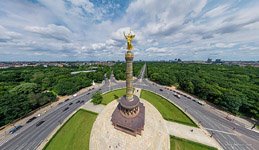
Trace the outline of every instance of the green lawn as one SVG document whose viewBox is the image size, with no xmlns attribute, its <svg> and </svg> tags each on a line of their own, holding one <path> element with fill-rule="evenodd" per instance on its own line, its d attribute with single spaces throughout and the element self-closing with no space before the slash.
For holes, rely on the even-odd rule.
<svg viewBox="0 0 259 150">
<path fill-rule="evenodd" d="M 184 139 L 173 136 L 170 136 L 170 149 L 173 150 L 217 150 L 216 148 L 205 145 L 191 141 Z"/>
<path fill-rule="evenodd" d="M 197 127 L 197 126 L 187 115 L 174 105 L 166 100 L 166 99 L 152 92 L 147 91 L 145 90 L 141 90 L 141 95 L 140 97 L 146 100 L 151 103 L 154 107 L 156 107 L 163 117 L 165 119 L 169 121 L 172 121 L 180 123 L 191 126 Z"/>
<path fill-rule="evenodd" d="M 124 88 L 122 89 L 120 89 L 109 92 L 102 95 L 103 99 L 101 104 L 107 105 L 109 103 L 115 99 L 119 98 L 124 95 L 125 95 L 126 91 L 126 89 Z"/>
<path fill-rule="evenodd" d="M 45 147 L 44 150 L 77 150 L 82 149 L 86 150 L 89 149 L 89 143 L 91 130 L 94 122 L 98 114 L 85 110 L 81 109 L 73 115 L 59 130 L 49 142 Z"/>
</svg>

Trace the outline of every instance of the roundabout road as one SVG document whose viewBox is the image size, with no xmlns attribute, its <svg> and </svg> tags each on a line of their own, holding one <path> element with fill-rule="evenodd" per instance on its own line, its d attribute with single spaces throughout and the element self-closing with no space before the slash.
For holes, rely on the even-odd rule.
<svg viewBox="0 0 259 150">
<path fill-rule="evenodd" d="M 176 98 L 173 94 L 172 91 L 166 90 L 161 91 L 161 86 L 154 84 L 146 79 L 143 79 L 145 72 L 146 65 L 145 64 L 141 71 L 139 79 L 134 81 L 134 86 L 140 88 L 148 90 L 156 93 L 161 95 L 165 97 L 172 102 L 176 104 L 198 121 L 200 121 L 200 123 L 207 131 L 211 133 L 213 132 L 213 136 L 219 143 L 224 149 L 235 150 L 254 150 L 259 147 L 259 134 L 243 127 L 239 126 L 234 123 L 223 118 L 212 112 L 208 107 L 200 105 L 182 96 L 180 98 Z M 102 93 L 116 89 L 125 87 L 125 82 L 117 82 L 112 74 L 110 79 L 105 79 L 102 86 L 95 89 L 89 92 L 84 93 L 65 102 L 58 106 L 53 108 L 43 115 L 39 117 L 31 123 L 25 125 L 22 129 L 18 131 L 9 138 L 4 141 L 0 141 L 0 150 L 13 150 L 30 149 L 28 150 L 36 149 L 41 143 L 57 126 L 61 122 L 73 112 L 85 103 L 91 99 L 92 93 L 95 93 L 97 91 L 101 91 Z M 36 127 L 37 122 L 42 121 L 46 121 L 40 126 Z M 82 103 L 77 103 L 77 101 L 85 101 Z M 67 106 L 69 109 L 65 111 L 64 110 Z M 70 102 L 73 102 L 73 105 L 69 105 Z M 235 130 L 232 128 L 235 127 Z"/>
</svg>

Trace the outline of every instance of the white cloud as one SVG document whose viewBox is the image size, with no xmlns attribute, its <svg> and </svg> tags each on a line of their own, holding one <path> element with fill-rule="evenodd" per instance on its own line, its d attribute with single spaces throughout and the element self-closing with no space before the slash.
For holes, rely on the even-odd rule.
<svg viewBox="0 0 259 150">
<path fill-rule="evenodd" d="M 216 17 L 220 15 L 225 14 L 227 10 L 228 10 L 230 6 L 228 5 L 221 5 L 209 11 L 204 14 L 205 17 Z"/>
<path fill-rule="evenodd" d="M 16 39 L 21 38 L 21 34 L 11 31 L 8 31 L 7 29 L 0 25 L 0 42 L 3 41 L 1 42 L 8 41 Z"/>
<path fill-rule="evenodd" d="M 62 54 L 62 59 L 88 60 L 93 59 L 118 59 L 123 60 L 126 46 L 123 32 L 127 32 L 131 29 L 136 35 L 133 42 L 136 59 L 175 59 L 172 57 L 186 59 L 207 59 L 207 57 L 215 58 L 219 57 L 233 59 L 234 56 L 229 55 L 231 51 L 235 51 L 235 58 L 247 51 L 251 52 L 246 55 L 247 59 L 258 59 L 259 53 L 258 49 L 259 37 L 259 30 L 258 26 L 259 20 L 257 13 L 259 7 L 258 2 L 250 1 L 246 3 L 230 2 L 221 1 L 214 4 L 206 0 L 164 0 L 163 2 L 155 0 L 140 0 L 130 1 L 129 5 L 123 7 L 123 3 L 118 4 L 110 1 L 98 4 L 94 1 L 84 0 L 43 0 L 33 3 L 26 1 L 8 1 L 4 3 L 0 3 L 0 54 L 5 54 L 5 58 L 11 57 L 12 52 L 23 57 L 37 55 L 37 59 L 42 56 L 45 59 L 59 59 L 58 56 Z"/>
<path fill-rule="evenodd" d="M 72 32 L 67 28 L 63 26 L 59 26 L 52 24 L 50 24 L 46 27 L 31 26 L 27 26 L 26 25 L 25 30 L 44 36 L 43 37 L 49 38 L 53 38 L 59 40 L 68 42 L 68 40 L 69 42 L 71 38 L 72 40 Z"/>
<path fill-rule="evenodd" d="M 72 4 L 76 5 L 75 6 L 83 8 L 86 12 L 90 13 L 94 13 L 94 5 L 88 0 L 71 0 Z"/>
</svg>

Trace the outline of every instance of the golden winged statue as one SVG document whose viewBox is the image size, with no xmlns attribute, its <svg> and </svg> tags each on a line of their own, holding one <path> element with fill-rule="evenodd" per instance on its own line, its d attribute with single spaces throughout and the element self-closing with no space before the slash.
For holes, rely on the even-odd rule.
<svg viewBox="0 0 259 150">
<path fill-rule="evenodd" d="M 132 43 L 131 43 L 133 39 L 133 38 L 136 36 L 130 33 L 132 32 L 130 32 L 126 35 L 124 31 L 125 40 L 126 38 L 127 42 L 127 48 L 128 50 L 132 50 L 133 48 L 133 47 Z"/>
</svg>

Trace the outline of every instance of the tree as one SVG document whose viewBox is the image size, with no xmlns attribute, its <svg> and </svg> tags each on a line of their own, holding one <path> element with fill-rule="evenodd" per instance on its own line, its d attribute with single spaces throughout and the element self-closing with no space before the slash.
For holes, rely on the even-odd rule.
<svg viewBox="0 0 259 150">
<path fill-rule="evenodd" d="M 82 73 L 74 75 L 71 75 L 71 72 L 89 69 L 89 66 L 85 66 L 57 67 L 48 67 L 46 68 L 39 66 L 35 67 L 28 67 L 14 68 L 2 69 L 0 72 L 0 126 L 7 124 L 21 117 L 23 117 L 32 111 L 52 101 L 56 101 L 56 94 L 63 95 L 69 95 L 74 93 L 82 88 L 90 86 L 93 80 L 96 81 L 102 81 L 104 74 L 111 68 L 107 66 L 98 66 L 98 70 L 96 72 L 86 73 Z"/>
<path fill-rule="evenodd" d="M 92 99 L 91 103 L 92 102 L 95 104 L 93 105 L 97 105 L 101 103 L 103 99 L 103 98 L 100 92 L 95 92 L 97 93 L 93 94 Z"/>
<path fill-rule="evenodd" d="M 56 91 L 58 95 L 69 95 L 74 93 L 75 92 L 76 92 L 75 86 L 74 82 L 70 79 L 62 79 L 57 82 L 59 83 L 54 86 L 55 93 Z"/>
<path fill-rule="evenodd" d="M 239 110 L 239 109 L 242 104 L 242 102 L 246 100 L 246 97 L 238 92 L 233 90 L 227 90 L 227 91 L 223 93 L 222 97 L 222 101 L 220 101 L 220 104 L 224 107 L 231 112 L 236 114 Z"/>
<path fill-rule="evenodd" d="M 185 80 L 181 82 L 180 83 L 179 85 L 181 89 L 185 90 L 185 91 L 190 93 L 194 93 L 194 86 L 192 82 L 187 80 Z"/>
<path fill-rule="evenodd" d="M 179 85 L 178 87 L 186 92 L 194 94 L 200 98 L 205 99 L 225 109 L 234 113 L 239 114 L 245 115 L 252 118 L 259 118 L 259 104 L 258 100 L 259 94 L 259 78 L 258 80 L 259 72 L 259 68 L 249 66 L 245 67 L 220 65 L 210 64 L 187 64 L 183 63 L 151 62 L 147 62 L 147 74 L 150 79 L 151 80 L 159 84 L 168 85 L 172 84 L 175 85 Z"/>
<path fill-rule="evenodd" d="M 38 85 L 35 83 L 23 83 L 15 87 L 11 90 L 10 91 L 10 92 L 20 94 L 28 94 L 33 92 L 34 93 L 40 92 L 38 91 L 40 90 Z"/>
</svg>

